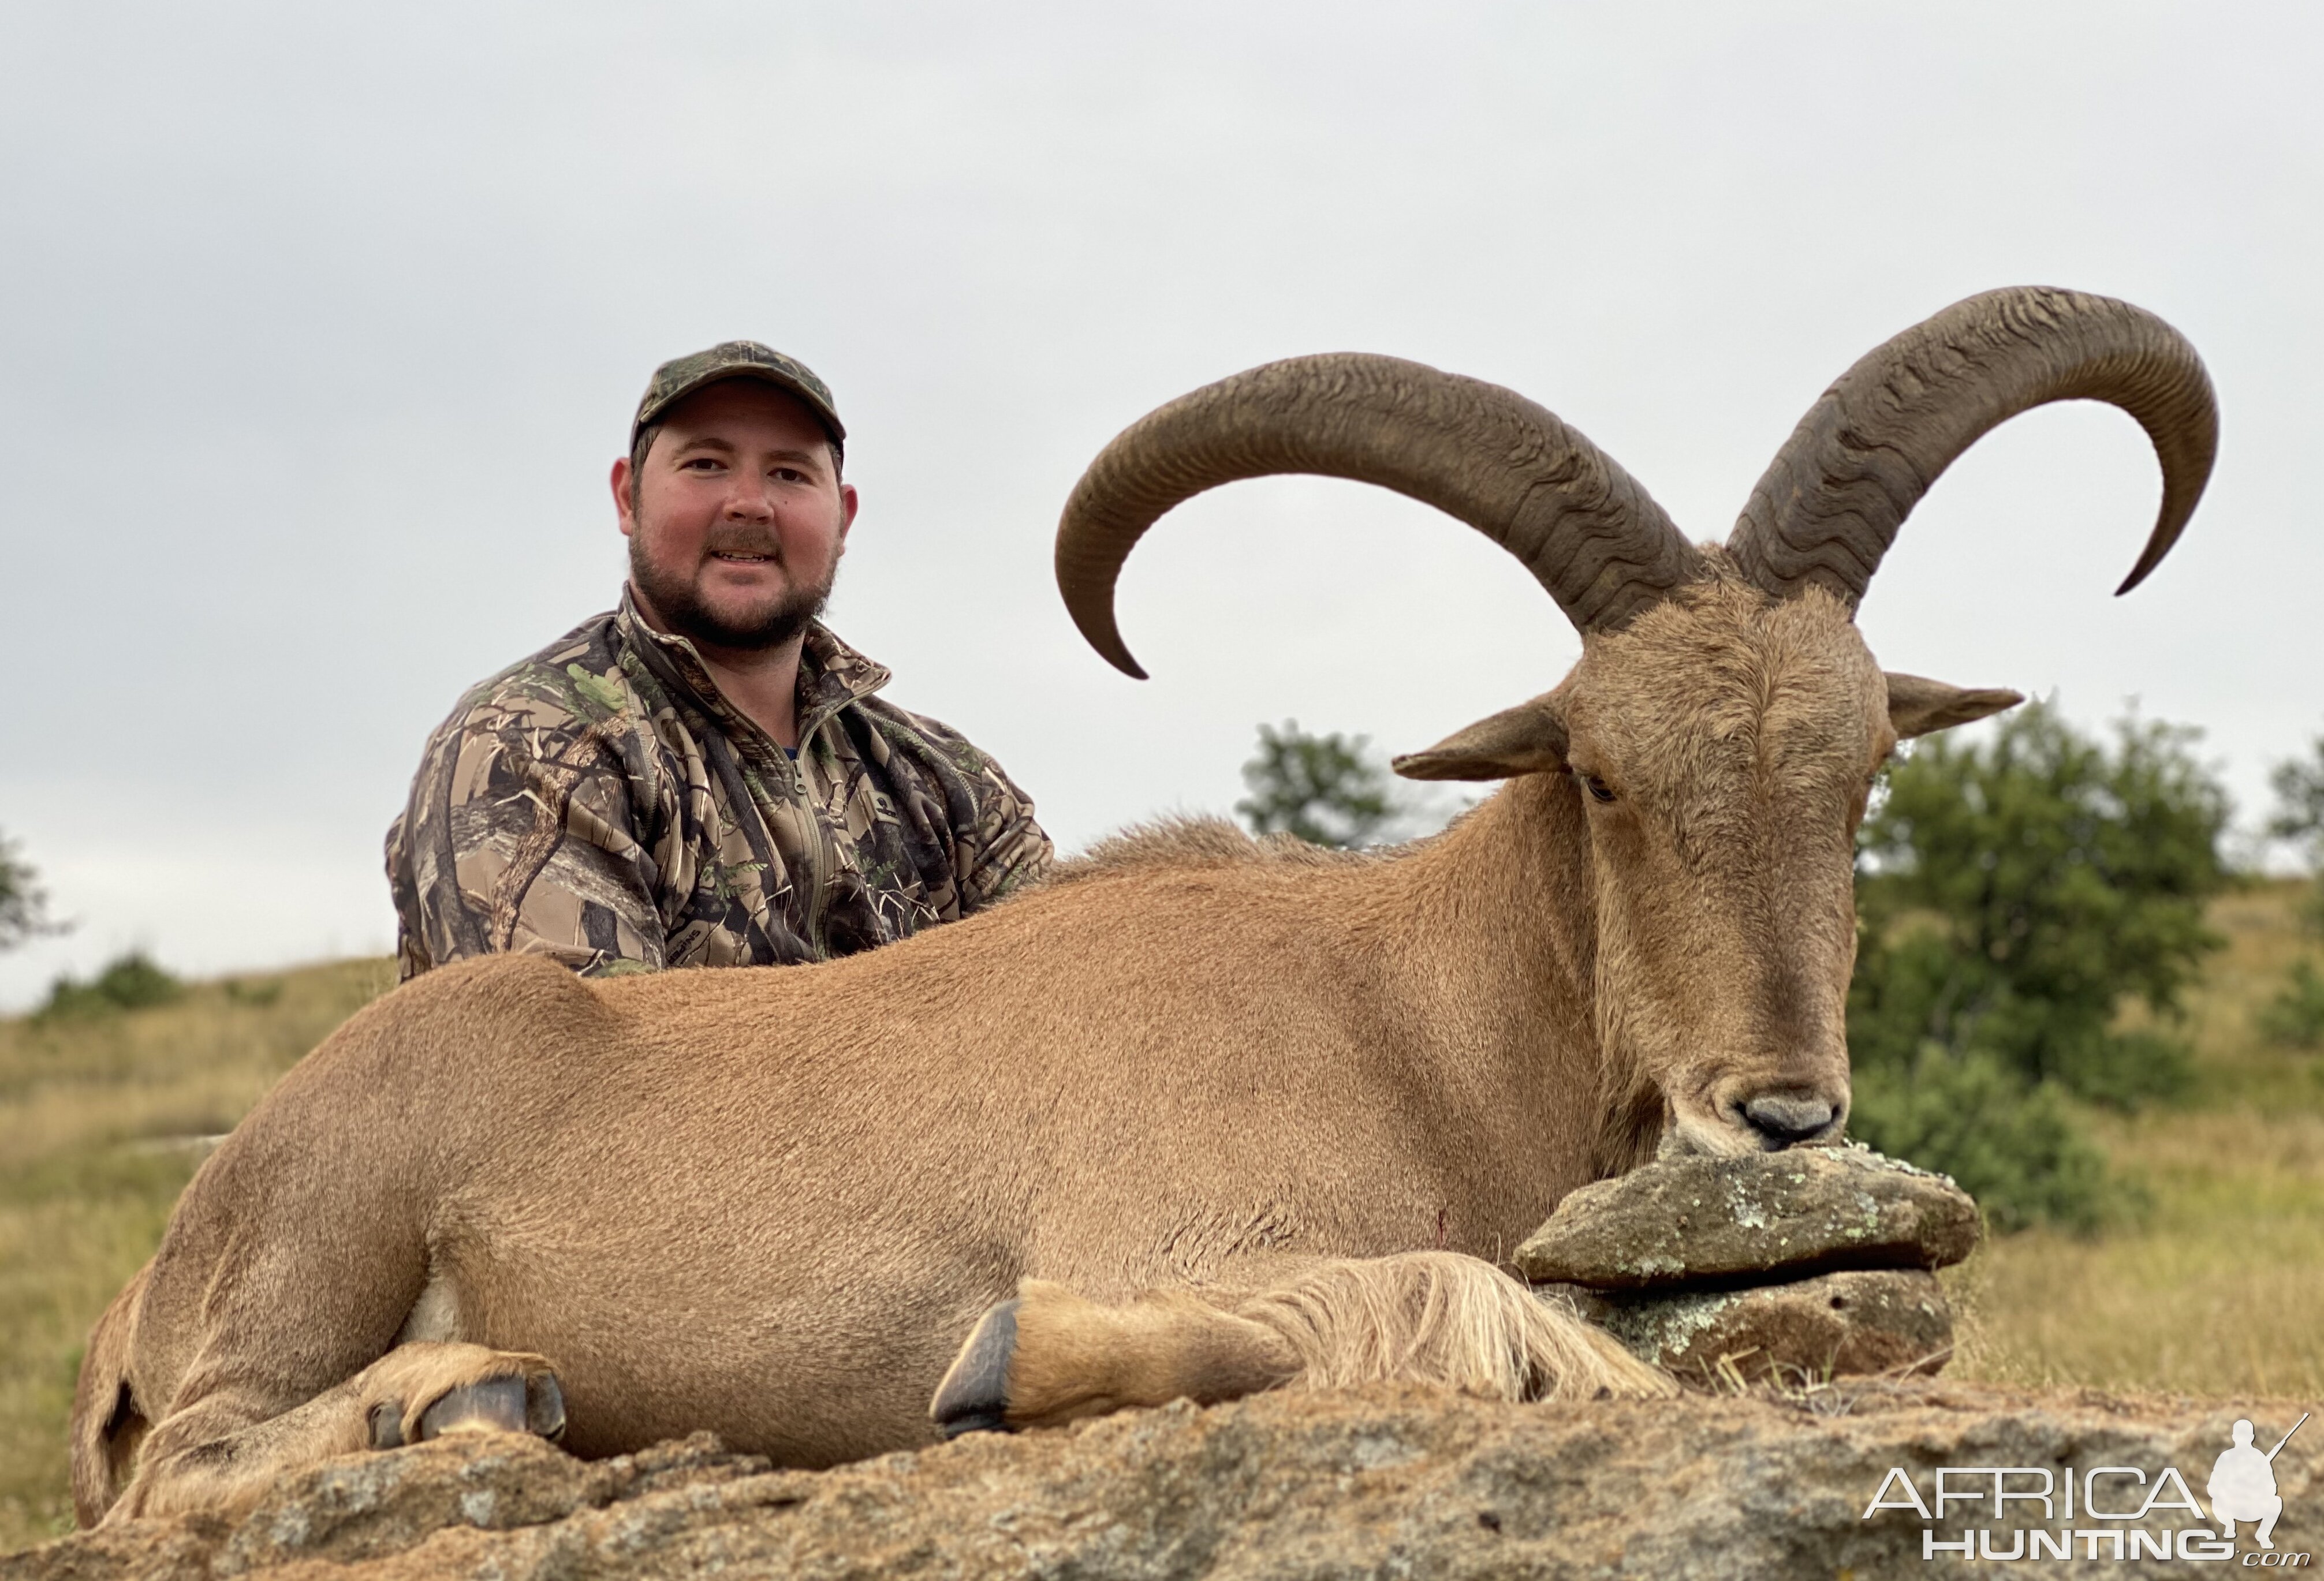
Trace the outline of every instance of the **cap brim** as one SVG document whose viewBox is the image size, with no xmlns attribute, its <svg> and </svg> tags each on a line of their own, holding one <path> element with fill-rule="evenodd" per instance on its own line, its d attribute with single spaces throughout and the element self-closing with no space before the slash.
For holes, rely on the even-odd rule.
<svg viewBox="0 0 2324 1581">
<path fill-rule="evenodd" d="M 650 408 L 643 409 L 634 417 L 629 440 L 633 449 L 639 432 L 644 427 L 661 419 L 674 406 L 714 383 L 745 378 L 774 386 L 799 400 L 826 429 L 834 441 L 844 444 L 847 435 L 839 418 L 816 392 L 781 371 L 755 363 L 741 363 L 710 370 L 674 389 Z"/>
</svg>

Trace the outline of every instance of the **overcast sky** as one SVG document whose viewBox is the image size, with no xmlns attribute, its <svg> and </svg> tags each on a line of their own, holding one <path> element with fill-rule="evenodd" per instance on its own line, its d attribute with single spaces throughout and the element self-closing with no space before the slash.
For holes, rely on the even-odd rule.
<svg viewBox="0 0 2324 1581">
<path fill-rule="evenodd" d="M 1871 647 L 1889 666 L 2044 694 L 2091 723 L 2123 705 L 2202 726 L 2248 817 L 2264 809 L 2264 771 L 2324 725 L 2316 678 L 2324 544 L 2308 469 L 2324 427 L 2324 120 L 2315 111 L 2324 9 L 2302 5 L 1079 5 L 72 4 L 12 5 L 0 60 L 0 421 L 8 436 L 0 823 L 42 870 L 75 933 L 0 959 L 0 1005 L 136 943 L 199 972 L 390 947 L 380 844 L 427 736 L 465 687 L 613 602 L 623 564 L 604 477 L 652 365 L 727 336 L 756 336 L 806 359 L 836 391 L 863 504 L 831 620 L 896 673 L 890 697 L 953 722 L 1003 760 L 1065 846 L 1159 809 L 1228 809 L 1260 719 L 1357 731 L 1404 751 L 1555 683 L 1579 641 L 1515 560 L 1426 508 L 1340 482 L 1239 484 L 1182 508 L 1130 559 L 1121 622 L 1153 681 L 1117 676 L 1072 630 L 1048 571 L 1056 511 L 1095 448 L 1156 403 L 1261 360 L 1333 349 L 1390 353 L 1515 386 L 1597 439 L 1698 537 L 1722 537 L 1765 462 L 1823 385 L 1875 343 L 1971 291 L 2034 281 L 2120 295 L 2166 316 L 2207 357 L 2225 408 L 2219 470 L 2180 550 L 2136 594 L 2110 598 L 2153 517 L 2158 473 L 2130 418 L 2081 404 L 2015 420 L 1954 467 L 1915 514 L 1861 611 Z"/>
</svg>

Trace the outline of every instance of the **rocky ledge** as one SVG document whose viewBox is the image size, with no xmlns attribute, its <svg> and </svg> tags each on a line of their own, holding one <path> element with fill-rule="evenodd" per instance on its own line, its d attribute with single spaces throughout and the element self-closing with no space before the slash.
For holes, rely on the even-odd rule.
<svg viewBox="0 0 2324 1581">
<path fill-rule="evenodd" d="M 1841 1383 L 1806 1392 L 1559 1407 L 1498 1405 L 1410 1387 L 1267 1395 L 1207 1411 L 1183 1404 L 1016 1437 L 987 1436 L 820 1473 L 783 1472 L 699 1439 L 593 1465 L 527 1438 L 479 1436 L 339 1459 L 284 1481 L 240 1522 L 184 1518 L 106 1528 L 0 1560 L 5 1581 L 211 1581 L 246 1575 L 273 1581 L 661 1577 L 715 1574 L 809 1577 L 1709 1576 L 1921 1576 L 1965 1540 L 1999 1558 L 2046 1533 L 2014 1573 L 2040 1576 L 2111 1572 L 2111 1558 L 2216 1540 L 2163 1472 L 2172 1466 L 2198 1497 L 2239 1415 L 2272 1444 L 2299 1412 L 2281 1403 L 2038 1395 L 1924 1381 Z M 2274 1464 L 2285 1512 L 2273 1535 L 2279 1556 L 2314 1549 L 2324 1512 L 2313 1448 L 2295 1438 Z M 2052 1506 L 2013 1499 L 2006 1521 L 1991 1512 L 1992 1474 L 1951 1476 L 1947 1518 L 1923 1521 L 1938 1467 L 2010 1467 L 2013 1495 L 2052 1483 Z M 2061 1507 L 2069 1468 L 2080 1502 L 2070 1514 Z M 2246 1524 L 2234 1552 L 2259 1557 Z M 2144 1520 L 2114 1519 L 2153 1496 Z"/>
</svg>

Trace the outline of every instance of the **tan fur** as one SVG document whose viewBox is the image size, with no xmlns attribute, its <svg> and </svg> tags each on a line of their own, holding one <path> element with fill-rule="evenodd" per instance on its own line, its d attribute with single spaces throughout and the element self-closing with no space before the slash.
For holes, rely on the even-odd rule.
<svg viewBox="0 0 2324 1581">
<path fill-rule="evenodd" d="M 159 1422 L 142 1448 L 145 1463 L 167 1468 L 168 1475 L 142 1473 L 132 1479 L 113 1512 L 120 1519 L 207 1511 L 232 1517 L 244 1512 L 266 1491 L 273 1470 L 368 1448 L 374 1409 L 395 1416 L 402 1441 L 418 1440 L 421 1415 L 450 1389 L 494 1379 L 550 1372 L 546 1357 L 455 1343 L 416 1342 L 397 1347 L 359 1373 L 290 1411 L 266 1416 L 254 1410 L 245 1393 L 227 1389 L 186 1403 Z"/>
<path fill-rule="evenodd" d="M 1852 960 L 1851 834 L 1870 775 L 1894 740 L 1883 680 L 1841 604 L 1816 592 L 1779 604 L 1722 570 L 1715 576 L 1586 644 L 1582 661 L 1537 709 L 1555 741 L 1471 738 L 1463 750 L 1570 762 L 1617 796 L 1600 804 L 1573 775 L 1528 771 L 1444 834 L 1389 857 L 1329 857 L 1182 823 L 1106 847 L 1057 881 L 979 916 L 829 965 L 580 980 L 538 957 L 492 958 L 432 971 L 358 1015 L 292 1071 L 209 1159 L 180 1204 L 151 1269 L 99 1325 L 74 1423 L 76 1491 L 86 1520 L 116 1492 L 105 1427 L 120 1389 L 155 1424 L 118 1512 L 235 1504 L 279 1472 L 355 1446 L 367 1411 L 389 1397 L 409 1412 L 480 1368 L 554 1365 L 569 1408 L 567 1444 L 596 1456 L 707 1428 L 736 1448 L 811 1466 L 934 1441 L 927 1402 L 982 1312 L 1035 1279 L 1095 1308 L 1170 1291 L 1131 1318 L 1167 1355 L 1125 1383 L 1064 1322 L 1043 1409 L 1275 1377 L 1286 1355 L 1311 1383 L 1412 1375 L 1506 1395 L 1657 1386 L 1563 1310 L 1539 1305 L 1490 1268 L 1571 1190 L 1641 1162 L 1670 1119 L 1701 1147 L 1757 1146 L 1737 1106 L 1771 1090 L 1847 1101 L 1844 995 Z"/>
<path fill-rule="evenodd" d="M 1297 1358 L 1296 1374 L 1305 1388 L 1332 1388 L 1379 1381 L 1410 1381 L 1444 1384 L 1488 1399 L 1572 1401 L 1612 1393 L 1643 1396 L 1675 1394 L 1676 1384 L 1563 1307 L 1549 1305 L 1504 1272 L 1472 1257 L 1425 1251 L 1377 1260 L 1329 1262 L 1305 1280 L 1240 1304 L 1236 1313 L 1281 1334 Z"/>
<path fill-rule="evenodd" d="M 1128 1407 L 1160 1405 L 1183 1397 L 1208 1404 L 1296 1381 L 1304 1388 L 1332 1388 L 1372 1382 L 1419 1382 L 1508 1402 L 1675 1394 L 1677 1384 L 1560 1305 L 1548 1304 L 1503 1271 L 1460 1253 L 1420 1252 L 1373 1259 L 1322 1261 L 1272 1289 L 1247 1297 L 1180 1289 L 1151 1292 L 1115 1307 L 1092 1302 L 1064 1285 L 1028 1279 L 1020 1288 L 1015 1315 L 1019 1342 L 1009 1373 L 1009 1421 L 1018 1427 L 1048 1426 Z"/>
<path fill-rule="evenodd" d="M 152 1268 L 149 1261 L 112 1301 L 92 1329 L 78 1376 L 69 1432 L 69 1463 L 77 1520 L 84 1527 L 95 1524 L 126 1485 L 134 1462 L 151 1425 L 131 1393 L 128 1381 L 136 1318 Z"/>
<path fill-rule="evenodd" d="M 1251 865 L 1279 865 L 1312 868 L 1343 867 L 1388 859 L 1394 852 L 1373 850 L 1344 850 L 1318 846 L 1283 832 L 1255 838 L 1232 823 L 1218 817 L 1176 815 L 1133 826 L 1099 840 L 1082 856 L 1056 862 L 1041 882 L 1048 887 L 1130 871 L 1165 868 L 1183 869 Z"/>
</svg>

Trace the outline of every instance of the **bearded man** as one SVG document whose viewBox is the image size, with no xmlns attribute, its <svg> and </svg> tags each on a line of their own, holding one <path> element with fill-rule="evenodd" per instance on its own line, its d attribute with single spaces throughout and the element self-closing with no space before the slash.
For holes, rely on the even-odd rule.
<svg viewBox="0 0 2324 1581">
<path fill-rule="evenodd" d="M 819 621 L 859 501 L 842 476 L 845 434 L 826 386 L 801 363 L 752 342 L 733 342 L 665 363 L 653 374 L 610 482 L 632 570 L 619 606 L 473 688 L 429 740 L 405 809 L 386 839 L 404 979 L 459 958 L 505 951 L 547 954 L 583 974 L 818 961 L 876 946 L 989 906 L 1041 871 L 1052 851 L 1027 798 L 991 759 L 946 726 L 874 697 L 890 673 L 844 645 Z"/>
</svg>

